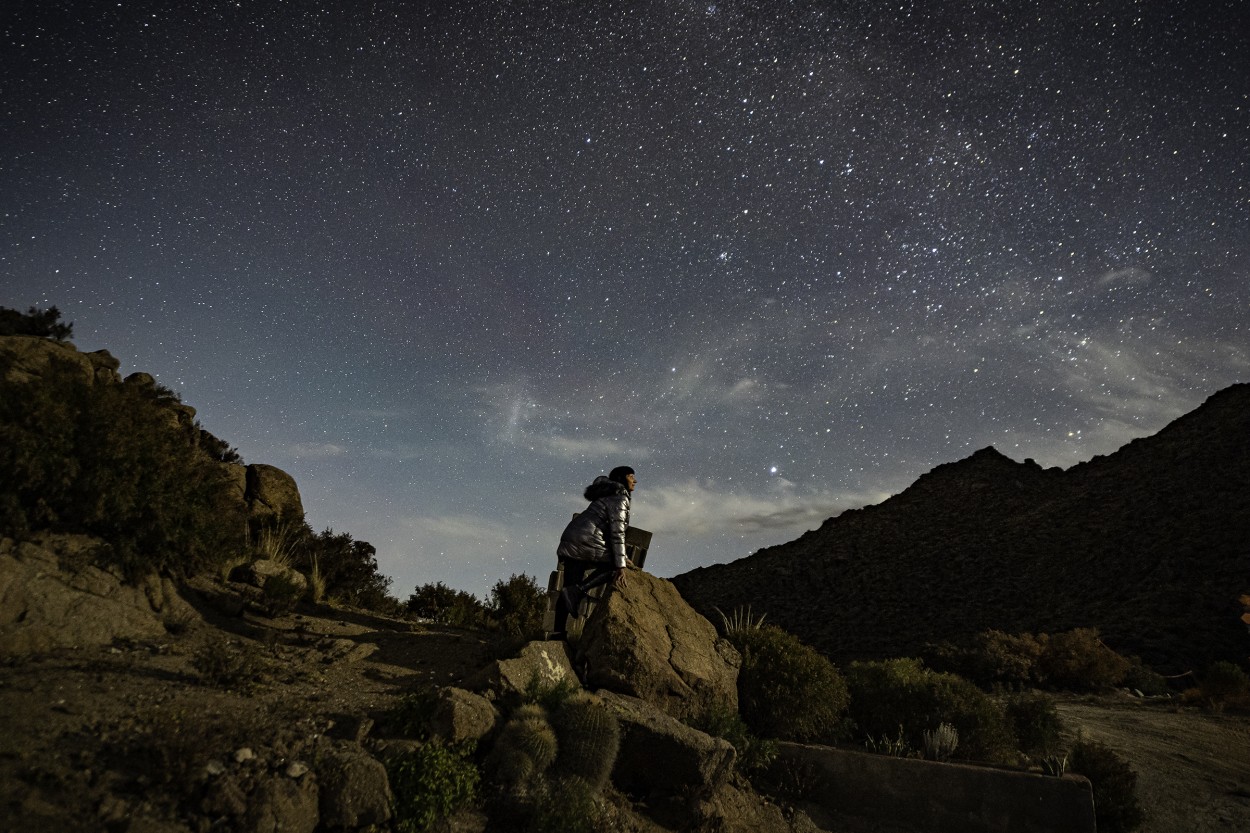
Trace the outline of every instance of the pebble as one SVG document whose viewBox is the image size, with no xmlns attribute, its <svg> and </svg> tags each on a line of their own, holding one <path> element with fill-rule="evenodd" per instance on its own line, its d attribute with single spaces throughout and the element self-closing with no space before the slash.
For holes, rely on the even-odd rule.
<svg viewBox="0 0 1250 833">
<path fill-rule="evenodd" d="M 234 759 L 237 763 L 241 763 L 255 759 L 256 756 L 252 749 L 248 747 L 242 747 L 235 752 Z"/>
<path fill-rule="evenodd" d="M 309 771 L 309 767 L 303 763 L 296 761 L 289 764 L 284 772 L 289 778 L 297 779 L 301 777 Z"/>
<path fill-rule="evenodd" d="M 225 765 L 220 762 L 215 760 L 211 760 L 206 764 L 205 769 L 206 773 L 211 776 L 217 776 L 223 774 L 226 770 Z"/>
</svg>

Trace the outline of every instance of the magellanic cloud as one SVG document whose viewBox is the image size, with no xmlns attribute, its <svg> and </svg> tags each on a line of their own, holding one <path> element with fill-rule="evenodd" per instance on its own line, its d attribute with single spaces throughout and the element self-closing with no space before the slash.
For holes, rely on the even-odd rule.
<svg viewBox="0 0 1250 833">
<path fill-rule="evenodd" d="M 653 532 L 686 535 L 699 535 L 718 532 L 729 534 L 750 534 L 767 530 L 794 531 L 817 526 L 826 519 L 847 510 L 878 502 L 888 497 L 888 493 L 839 493 L 825 492 L 801 493 L 794 489 L 785 489 L 783 493 L 745 494 L 718 487 L 708 482 L 688 480 L 680 483 L 650 489 L 638 498 L 640 516 L 645 514 L 645 527 Z"/>
</svg>

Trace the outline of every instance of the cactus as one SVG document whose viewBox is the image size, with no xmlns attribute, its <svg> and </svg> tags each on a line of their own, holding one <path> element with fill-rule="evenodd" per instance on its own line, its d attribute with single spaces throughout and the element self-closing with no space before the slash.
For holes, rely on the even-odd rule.
<svg viewBox="0 0 1250 833">
<path fill-rule="evenodd" d="M 559 753 L 552 768 L 554 774 L 567 778 L 576 777 L 582 779 L 596 792 L 606 784 L 616 759 L 620 742 L 619 721 L 596 699 L 588 695 L 567 700 L 551 718 L 559 745 Z"/>
<path fill-rule="evenodd" d="M 544 710 L 535 704 L 519 707 L 503 729 L 487 761 L 488 769 L 499 784 L 515 794 L 523 794 L 529 791 L 535 779 L 542 776 L 557 756 L 557 738 Z"/>
</svg>

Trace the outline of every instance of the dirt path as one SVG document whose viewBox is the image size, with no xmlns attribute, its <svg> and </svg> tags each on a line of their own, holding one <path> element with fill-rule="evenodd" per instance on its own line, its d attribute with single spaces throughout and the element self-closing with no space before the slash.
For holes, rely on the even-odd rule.
<svg viewBox="0 0 1250 833">
<path fill-rule="evenodd" d="M 1072 735 L 1081 730 L 1088 737 L 1106 744 L 1127 760 L 1138 775 L 1138 795 L 1148 818 L 1139 833 L 1244 833 L 1250 830 L 1250 717 L 1215 715 L 1188 710 L 1182 711 L 1138 701 L 1086 703 L 1059 702 L 1058 709 Z"/>
</svg>

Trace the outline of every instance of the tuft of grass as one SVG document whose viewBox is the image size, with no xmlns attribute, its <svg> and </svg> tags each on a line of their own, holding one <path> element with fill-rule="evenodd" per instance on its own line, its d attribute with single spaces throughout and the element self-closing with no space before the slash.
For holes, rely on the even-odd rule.
<svg viewBox="0 0 1250 833">
<path fill-rule="evenodd" d="M 958 746 L 959 740 L 958 730 L 950 724 L 943 722 L 938 725 L 936 729 L 923 731 L 924 755 L 927 760 L 947 762 Z"/>
<path fill-rule="evenodd" d="M 205 642 L 195 651 L 190 660 L 192 667 L 200 674 L 201 680 L 207 684 L 249 695 L 254 690 L 264 670 L 264 664 L 257 648 L 250 642 L 237 642 L 227 639 L 216 639 Z"/>
<path fill-rule="evenodd" d="M 744 632 L 758 630 L 762 628 L 767 614 L 762 614 L 757 618 L 753 618 L 750 606 L 746 608 L 739 607 L 735 608 L 731 616 L 727 616 L 719 607 L 715 608 L 722 620 L 722 632 L 725 637 L 731 637 Z"/>
<path fill-rule="evenodd" d="M 308 576 L 307 597 L 312 603 L 319 603 L 325 598 L 327 587 L 327 579 L 320 567 L 320 559 L 314 554 Z"/>
</svg>

